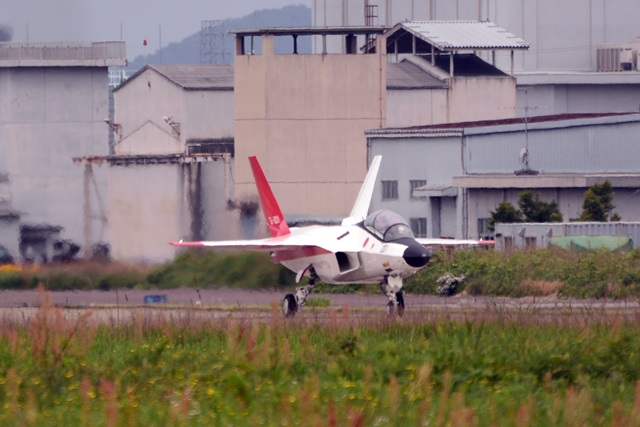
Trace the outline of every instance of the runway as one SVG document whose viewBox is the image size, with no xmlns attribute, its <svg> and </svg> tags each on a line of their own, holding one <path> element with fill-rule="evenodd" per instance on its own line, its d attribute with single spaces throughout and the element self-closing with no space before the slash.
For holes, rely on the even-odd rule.
<svg viewBox="0 0 640 427">
<path fill-rule="evenodd" d="M 55 308 L 68 320 L 77 319 L 86 314 L 88 321 L 116 325 L 139 321 L 147 322 L 160 319 L 177 324 L 198 324 L 214 321 L 234 319 L 240 321 L 271 321 L 281 318 L 280 307 L 285 292 L 281 290 L 261 291 L 230 289 L 182 289 L 160 290 L 74 291 L 40 293 L 36 291 L 0 290 L 0 319 L 5 323 L 27 323 L 36 316 L 46 297 Z M 508 298 L 459 296 L 446 298 L 430 295 L 409 295 L 405 296 L 406 310 L 403 322 L 421 322 L 444 318 L 455 319 L 502 319 L 524 321 L 528 319 L 568 322 L 581 321 L 598 321 L 618 316 L 640 320 L 640 304 L 635 300 L 569 300 L 554 298 L 528 298 L 514 299 Z M 332 322 L 347 320 L 352 323 L 369 323 L 373 321 L 389 321 L 386 312 L 387 298 L 381 294 L 312 294 L 309 299 L 320 298 L 330 301 L 330 307 L 304 307 L 295 318 L 297 323 Z M 145 297 L 161 296 L 167 300 L 163 303 L 145 303 Z"/>
</svg>

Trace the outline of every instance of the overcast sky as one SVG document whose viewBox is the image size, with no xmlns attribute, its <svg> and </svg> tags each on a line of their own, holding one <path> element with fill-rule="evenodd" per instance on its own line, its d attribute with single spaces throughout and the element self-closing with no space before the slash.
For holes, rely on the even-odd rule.
<svg viewBox="0 0 640 427">
<path fill-rule="evenodd" d="M 176 42 L 200 30 L 202 20 L 211 20 L 242 17 L 256 10 L 278 8 L 292 4 L 303 4 L 310 7 L 311 0 L 0 0 L 0 24 L 12 28 L 12 41 L 18 42 L 65 41 L 110 41 L 124 39 L 127 43 L 127 56 L 131 59 L 140 54 L 144 54 L 143 40 L 148 39 L 148 53 L 153 53 L 159 46 L 160 32 L 163 46 Z"/>
</svg>

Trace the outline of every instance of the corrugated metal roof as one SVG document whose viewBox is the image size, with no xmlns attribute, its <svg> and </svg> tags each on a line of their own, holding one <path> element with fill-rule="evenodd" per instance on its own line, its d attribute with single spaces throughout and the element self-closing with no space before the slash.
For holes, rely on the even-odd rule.
<svg viewBox="0 0 640 427">
<path fill-rule="evenodd" d="M 224 64 L 223 65 L 211 64 L 195 64 L 191 65 L 147 65 L 139 70 L 135 73 L 119 86 L 115 89 L 118 90 L 146 70 L 150 69 L 160 74 L 175 84 L 187 90 L 233 90 L 234 85 L 233 66 Z"/>
<path fill-rule="evenodd" d="M 439 49 L 445 51 L 468 49 L 481 50 L 486 49 L 490 50 L 501 49 L 528 49 L 530 45 L 520 38 L 491 22 L 469 21 L 407 21 L 399 24 L 391 31 L 390 35 L 401 29 L 408 31 Z"/>
<path fill-rule="evenodd" d="M 206 89 L 229 90 L 234 88 L 233 65 L 196 64 L 194 65 L 150 65 L 149 67 L 155 70 L 176 84 L 186 89 Z"/>
<path fill-rule="evenodd" d="M 432 88 L 444 88 L 448 87 L 447 82 L 439 79 L 426 72 L 418 66 L 408 61 L 402 61 L 399 63 L 391 63 L 387 64 L 387 89 L 409 89 Z"/>
<path fill-rule="evenodd" d="M 367 131 L 367 134 L 381 134 L 398 131 L 433 131 L 454 130 L 459 131 L 463 129 L 493 127 L 493 126 L 520 125 L 524 126 L 524 119 L 521 117 L 489 120 L 483 120 L 468 122 L 447 123 L 399 128 L 374 129 Z M 529 126 L 538 123 L 551 123 L 571 120 L 624 117 L 628 117 L 632 120 L 638 120 L 640 116 L 634 112 L 613 112 L 611 113 L 573 113 L 553 115 L 529 117 L 527 121 Z"/>
</svg>

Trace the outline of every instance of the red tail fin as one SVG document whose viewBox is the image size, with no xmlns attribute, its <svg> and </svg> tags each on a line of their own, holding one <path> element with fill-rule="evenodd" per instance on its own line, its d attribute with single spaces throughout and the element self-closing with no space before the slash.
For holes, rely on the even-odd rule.
<svg viewBox="0 0 640 427">
<path fill-rule="evenodd" d="M 279 206 L 275 198 L 268 182 L 256 157 L 252 155 L 249 160 L 257 187 L 260 201 L 266 222 L 273 237 L 282 236 L 291 233 Z"/>
</svg>

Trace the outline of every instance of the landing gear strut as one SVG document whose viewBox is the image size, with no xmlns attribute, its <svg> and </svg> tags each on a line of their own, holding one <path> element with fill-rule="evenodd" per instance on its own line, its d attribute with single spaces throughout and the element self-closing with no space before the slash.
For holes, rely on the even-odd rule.
<svg viewBox="0 0 640 427">
<path fill-rule="evenodd" d="M 405 305 L 402 291 L 400 290 L 402 286 L 402 278 L 398 276 L 386 276 L 384 282 L 380 284 L 381 289 L 385 294 L 389 300 L 387 307 L 387 313 L 389 316 L 396 314 L 400 317 L 403 316 L 405 309 Z"/>
<path fill-rule="evenodd" d="M 313 266 L 309 266 L 308 269 L 310 277 L 309 283 L 305 286 L 297 288 L 295 294 L 287 294 L 283 301 L 283 313 L 285 317 L 293 317 L 297 313 L 298 309 L 304 307 L 305 303 L 307 297 L 314 287 L 318 277 Z M 299 278 L 303 277 L 305 271 L 298 274 Z"/>
</svg>

